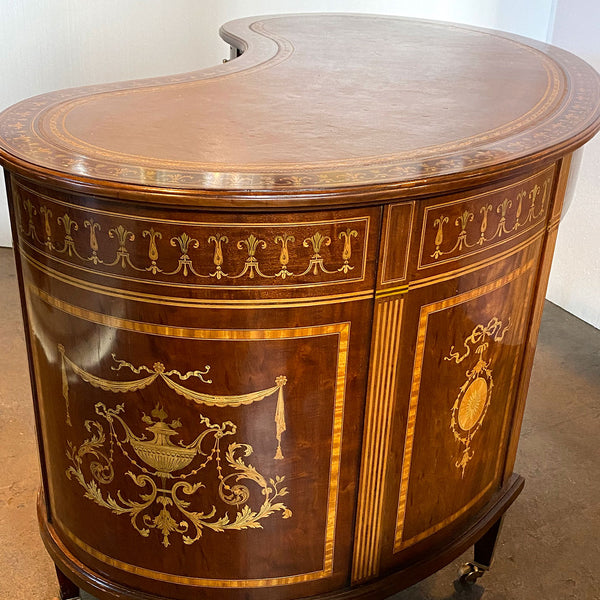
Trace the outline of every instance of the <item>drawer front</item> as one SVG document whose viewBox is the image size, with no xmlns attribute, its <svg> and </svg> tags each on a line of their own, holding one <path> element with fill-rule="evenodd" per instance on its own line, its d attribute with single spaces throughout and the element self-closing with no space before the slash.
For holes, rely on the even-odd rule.
<svg viewBox="0 0 600 600">
<path fill-rule="evenodd" d="M 50 192 L 18 178 L 13 178 L 13 192 L 17 226 L 22 252 L 51 271 L 98 288 L 103 291 L 122 290 L 137 297 L 168 296 L 187 298 L 220 298 L 222 294 L 234 294 L 237 299 L 262 297 L 277 298 L 342 294 L 350 295 L 358 291 L 372 290 L 380 208 L 276 215 L 230 214 L 153 210 L 87 196 Z"/>
</svg>

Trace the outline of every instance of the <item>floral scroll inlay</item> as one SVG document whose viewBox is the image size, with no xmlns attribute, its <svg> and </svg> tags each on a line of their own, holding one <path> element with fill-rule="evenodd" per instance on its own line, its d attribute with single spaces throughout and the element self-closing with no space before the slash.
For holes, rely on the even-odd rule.
<svg viewBox="0 0 600 600">
<path fill-rule="evenodd" d="M 148 230 L 144 230 L 142 234 L 144 238 L 148 237 L 149 239 L 148 257 L 151 262 L 150 266 L 145 269 L 155 274 L 161 270 L 157 265 L 157 261 L 159 257 L 156 240 L 162 238 L 162 234 L 158 231 L 155 231 L 153 227 Z"/>
<path fill-rule="evenodd" d="M 349 227 L 346 231 L 342 231 L 339 235 L 339 239 L 344 239 L 344 247 L 342 255 L 344 262 L 342 266 L 337 270 L 346 273 L 355 267 L 349 265 L 350 260 L 352 251 L 351 245 L 351 241 L 353 237 L 357 237 L 359 233 L 355 230 L 351 230 Z"/>
<path fill-rule="evenodd" d="M 15 188 L 15 198 L 20 214 L 20 232 L 22 241 L 35 249 L 43 250 L 49 258 L 61 256 L 62 261 L 106 275 L 127 276 L 127 271 L 152 275 L 143 281 L 154 282 L 160 280 L 171 281 L 175 278 L 201 281 L 203 285 L 215 283 L 234 285 L 235 280 L 271 285 L 282 284 L 294 285 L 300 279 L 307 283 L 353 280 L 364 277 L 368 216 L 328 223 L 324 230 L 318 223 L 259 224 L 254 231 L 252 225 L 191 223 L 183 230 L 168 230 L 158 222 L 152 224 L 136 219 L 111 215 L 109 222 L 91 215 L 84 209 L 73 207 L 74 211 L 62 212 L 58 218 L 53 217 L 54 210 L 44 204 L 33 202 L 34 194 L 25 197 Z M 363 269 L 358 275 L 350 275 L 357 264 Z M 177 249 L 177 255 L 169 247 Z"/>
<path fill-rule="evenodd" d="M 176 269 L 166 274 L 173 275 L 182 272 L 184 276 L 188 276 L 189 271 L 199 276 L 194 267 L 189 255 L 190 246 L 195 249 L 199 248 L 199 241 L 184 232 L 180 236 L 175 236 L 170 239 L 170 244 L 174 247 L 179 246 L 181 254 L 178 260 L 178 264 Z"/>
<path fill-rule="evenodd" d="M 99 223 L 95 222 L 93 218 L 84 220 L 84 227 L 89 228 L 89 243 L 92 254 L 88 260 L 91 260 L 94 264 L 98 264 L 101 261 L 98 257 L 98 251 L 99 247 L 97 237 L 97 233 L 101 228 Z"/>
<path fill-rule="evenodd" d="M 428 255 L 435 262 L 445 257 L 457 257 L 469 252 L 478 247 L 484 248 L 488 245 L 508 239 L 524 228 L 532 226 L 541 221 L 545 214 L 548 206 L 552 182 L 551 176 L 547 176 L 539 186 L 537 182 L 529 188 L 517 186 L 510 190 L 511 197 L 506 196 L 496 204 L 485 203 L 479 207 L 467 205 L 457 217 L 453 219 L 455 229 L 449 231 L 451 218 L 447 215 L 438 213 L 433 221 L 434 237 L 434 250 Z M 497 222 L 490 225 L 490 215 L 497 215 Z M 476 224 L 476 234 L 470 227 L 471 222 Z M 528 201 L 527 213 L 523 218 L 523 212 Z"/>
<path fill-rule="evenodd" d="M 245 239 L 238 241 L 237 247 L 240 251 L 245 247 L 248 254 L 243 270 L 234 278 L 241 277 L 247 273 L 250 278 L 254 278 L 255 274 L 262 277 L 268 277 L 263 273 L 261 271 L 258 260 L 255 255 L 258 248 L 265 249 L 267 245 L 265 241 L 256 237 L 253 233 Z"/>
<path fill-rule="evenodd" d="M 282 248 L 280 254 L 279 259 L 281 267 L 280 271 L 275 276 L 284 279 L 288 276 L 293 276 L 293 273 L 288 270 L 287 266 L 289 262 L 289 256 L 288 243 L 295 243 L 295 236 L 286 234 L 275 236 L 274 241 L 277 244 L 281 244 Z"/>
<path fill-rule="evenodd" d="M 475 363 L 472 368 L 466 371 L 466 380 L 460 388 L 459 392 L 451 411 L 451 422 L 450 427 L 456 440 L 464 446 L 460 458 L 456 461 L 455 466 L 460 469 L 464 478 L 466 466 L 474 455 L 471 449 L 471 444 L 473 437 L 482 425 L 491 400 L 493 381 L 491 359 L 485 360 L 484 356 L 491 342 L 498 342 L 502 341 L 506 332 L 510 327 L 510 319 L 505 326 L 497 317 L 493 317 L 486 325 L 478 324 L 464 342 L 464 352 L 457 351 L 452 345 L 449 355 L 443 359 L 460 364 L 474 353 Z"/>
<path fill-rule="evenodd" d="M 180 535 L 185 544 L 192 544 L 202 538 L 204 528 L 217 532 L 262 527 L 261 521 L 277 512 L 285 519 L 292 516 L 291 510 L 279 500 L 289 493 L 283 483 L 285 477 L 266 478 L 245 460 L 255 452 L 251 445 L 232 441 L 222 449 L 222 440 L 237 433 L 237 426 L 231 421 L 215 422 L 198 413 L 199 427 L 193 440 L 184 440 L 178 431 L 183 425 L 179 419 L 171 419 L 162 405 L 156 405 L 149 415 L 143 413 L 140 420 L 147 433 L 137 434 L 132 427 L 132 415 L 123 402 L 112 408 L 99 401 L 94 407 L 98 420 L 87 420 L 84 425 L 89 435 L 78 445 L 68 440 L 67 458 L 70 462 L 65 474 L 82 487 L 86 498 L 117 515 L 128 515 L 132 526 L 142 537 L 149 537 L 154 529 L 162 536 L 161 542 L 165 548 L 169 546 L 171 535 Z M 125 369 L 143 377 L 132 381 L 112 380 L 99 377 L 81 368 L 66 357 L 64 348 L 60 346 L 64 397 L 67 402 L 69 393 L 67 367 L 82 380 L 92 386 L 113 393 L 123 393 L 143 389 L 160 378 L 176 393 L 199 404 L 235 407 L 252 403 L 278 393 L 275 419 L 278 445 L 275 459 L 283 459 L 280 436 L 286 429 L 282 391 L 287 381 L 284 376 L 277 377 L 273 388 L 236 396 L 220 396 L 199 393 L 179 383 L 193 377 L 205 383 L 212 383 L 205 378 L 210 368 L 182 373 L 176 370 L 167 371 L 162 363 L 137 367 L 126 361 L 115 359 L 114 371 Z M 214 502 L 209 510 L 193 510 L 193 504 L 206 495 L 207 485 L 198 478 L 203 471 L 208 478 L 208 465 L 212 465 L 218 499 L 226 508 L 221 514 Z M 137 499 L 131 499 L 120 489 L 114 490 L 115 471 L 117 454 L 130 463 L 132 469 L 124 473 L 140 490 Z M 226 507 L 235 507 L 235 515 L 231 515 Z"/>
<path fill-rule="evenodd" d="M 223 277 L 227 277 L 227 273 L 224 273 L 222 267 L 224 261 L 223 254 L 222 245 L 230 242 L 227 236 L 219 234 L 215 235 L 209 236 L 208 243 L 214 243 L 215 247 L 214 251 L 213 260 L 215 267 L 215 272 L 210 274 L 210 276 L 219 279 Z"/>
<path fill-rule="evenodd" d="M 304 273 L 302 275 L 309 273 L 312 271 L 314 275 L 318 274 L 320 270 L 324 272 L 329 272 L 323 264 L 323 258 L 320 253 L 322 245 L 329 246 L 331 243 L 331 238 L 318 231 L 315 234 L 303 240 L 303 245 L 305 248 L 312 247 L 313 253 L 311 257 L 310 262 Z"/>
</svg>

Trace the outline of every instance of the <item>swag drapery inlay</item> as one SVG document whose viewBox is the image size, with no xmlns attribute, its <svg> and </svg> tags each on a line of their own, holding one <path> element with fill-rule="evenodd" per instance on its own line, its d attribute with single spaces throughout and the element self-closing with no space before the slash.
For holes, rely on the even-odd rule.
<svg viewBox="0 0 600 600">
<path fill-rule="evenodd" d="M 169 388 L 179 395 L 198 404 L 220 407 L 238 407 L 242 405 L 248 405 L 278 393 L 275 414 L 277 448 L 274 458 L 280 460 L 284 458 L 281 448 L 281 436 L 286 431 L 285 410 L 283 388 L 287 382 L 287 378 L 282 375 L 276 377 L 274 386 L 266 389 L 238 395 L 218 395 L 199 392 L 183 385 L 175 380 L 185 381 L 191 377 L 196 377 L 205 383 L 212 383 L 204 378 L 209 369 L 192 371 L 183 374 L 176 370 L 166 371 L 163 363 L 157 361 L 151 368 L 144 365 L 137 367 L 112 355 L 113 360 L 117 363 L 117 367 L 112 367 L 116 372 L 125 367 L 136 374 L 147 373 L 149 375 L 136 380 L 124 381 L 106 379 L 93 374 L 79 366 L 66 356 L 64 347 L 61 343 L 58 347 L 61 359 L 62 392 L 66 405 L 66 423 L 71 426 L 71 421 L 69 409 L 69 387 L 67 367 L 85 382 L 96 388 L 115 393 L 134 392 L 145 388 L 154 383 L 157 379 L 161 379 Z"/>
</svg>

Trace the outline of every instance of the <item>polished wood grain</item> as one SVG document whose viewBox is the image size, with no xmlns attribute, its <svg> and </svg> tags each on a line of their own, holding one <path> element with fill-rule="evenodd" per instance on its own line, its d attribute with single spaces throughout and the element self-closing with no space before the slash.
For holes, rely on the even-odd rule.
<svg viewBox="0 0 600 600">
<path fill-rule="evenodd" d="M 232 60 L 212 69 L 180 76 L 63 91 L 24 101 L 0 115 L 0 161 L 5 166 L 43 472 L 38 511 L 43 540 L 58 568 L 65 595 L 79 585 L 103 600 L 254 600 L 383 598 L 431 574 L 475 544 L 475 560 L 489 567 L 502 517 L 521 491 L 524 480 L 512 472 L 543 300 L 573 152 L 600 128 L 599 77 L 589 66 L 565 51 L 505 34 L 433 22 L 351 15 L 300 15 L 238 20 L 223 27 L 222 35 L 232 46 Z"/>
</svg>

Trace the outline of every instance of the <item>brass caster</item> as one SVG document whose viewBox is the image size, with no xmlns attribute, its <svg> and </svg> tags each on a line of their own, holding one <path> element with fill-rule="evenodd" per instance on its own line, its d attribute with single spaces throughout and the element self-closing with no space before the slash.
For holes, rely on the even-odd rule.
<svg viewBox="0 0 600 600">
<path fill-rule="evenodd" d="M 485 572 L 485 569 L 473 563 L 468 562 L 462 565 L 459 570 L 458 574 L 460 583 L 465 584 L 472 585 L 476 582 L 478 578 L 482 577 Z"/>
</svg>

